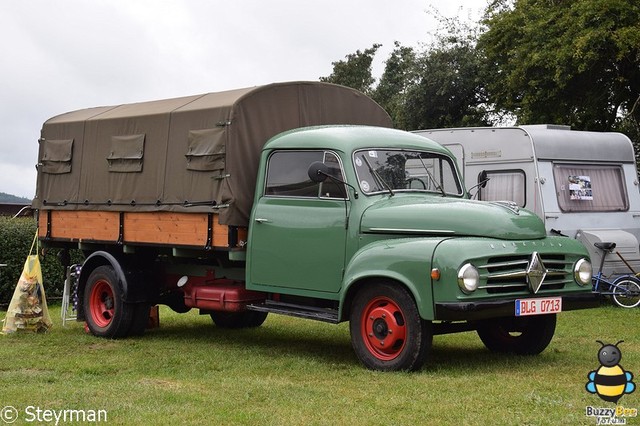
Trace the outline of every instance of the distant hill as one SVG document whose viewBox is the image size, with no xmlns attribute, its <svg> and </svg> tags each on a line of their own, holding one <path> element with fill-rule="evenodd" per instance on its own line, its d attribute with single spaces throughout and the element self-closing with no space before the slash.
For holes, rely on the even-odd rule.
<svg viewBox="0 0 640 426">
<path fill-rule="evenodd" d="M 31 200 L 27 198 L 21 197 L 20 197 L 2 192 L 0 192 L 0 203 L 19 203 L 30 204 Z"/>
</svg>

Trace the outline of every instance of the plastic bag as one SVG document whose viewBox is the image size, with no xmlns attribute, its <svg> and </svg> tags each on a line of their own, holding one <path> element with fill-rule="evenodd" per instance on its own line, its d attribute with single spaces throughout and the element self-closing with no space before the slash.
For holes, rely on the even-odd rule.
<svg viewBox="0 0 640 426">
<path fill-rule="evenodd" d="M 43 283 L 40 261 L 38 255 L 30 254 L 26 259 L 22 273 L 16 287 L 5 318 L 2 330 L 3 335 L 18 331 L 45 332 L 53 325 L 48 311 Z M 32 253 L 37 241 L 37 235 L 31 250 Z"/>
</svg>

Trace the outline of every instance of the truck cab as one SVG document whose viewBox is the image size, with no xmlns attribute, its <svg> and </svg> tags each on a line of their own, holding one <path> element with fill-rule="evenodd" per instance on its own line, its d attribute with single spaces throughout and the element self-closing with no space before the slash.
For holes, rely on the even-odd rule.
<svg viewBox="0 0 640 426">
<path fill-rule="evenodd" d="M 350 321 L 353 345 L 365 365 L 377 369 L 414 369 L 423 362 L 432 334 L 476 330 L 490 349 L 536 354 L 547 346 L 555 328 L 555 316 L 559 311 L 593 306 L 590 267 L 584 247 L 577 241 L 559 237 L 547 237 L 542 221 L 532 213 L 511 204 L 469 200 L 451 152 L 436 143 L 396 130 L 356 126 L 326 126 L 293 130 L 277 136 L 265 145 L 261 158 L 248 243 L 246 274 L 246 288 L 268 294 L 267 302 L 249 308 L 335 322 Z M 510 334 L 517 329 L 521 334 L 515 337 Z"/>
</svg>

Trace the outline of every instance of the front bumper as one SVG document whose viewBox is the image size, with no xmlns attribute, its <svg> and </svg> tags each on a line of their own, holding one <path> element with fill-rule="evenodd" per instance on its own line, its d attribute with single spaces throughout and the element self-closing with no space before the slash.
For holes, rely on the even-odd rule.
<svg viewBox="0 0 640 426">
<path fill-rule="evenodd" d="M 435 320 L 448 321 L 478 320 L 499 317 L 515 316 L 515 301 L 523 298 L 510 298 L 497 301 L 477 301 L 469 302 L 435 303 Z M 592 308 L 600 306 L 600 300 L 596 294 L 592 293 L 582 293 L 578 294 L 562 296 L 562 311 L 566 311 Z"/>
</svg>

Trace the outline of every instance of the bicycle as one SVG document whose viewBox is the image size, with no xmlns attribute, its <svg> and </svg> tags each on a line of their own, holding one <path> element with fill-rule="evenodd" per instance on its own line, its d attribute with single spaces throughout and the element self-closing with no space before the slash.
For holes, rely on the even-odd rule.
<svg viewBox="0 0 640 426">
<path fill-rule="evenodd" d="M 640 280 L 634 275 L 623 275 L 619 276 L 612 281 L 607 280 L 607 278 L 603 276 L 602 271 L 606 255 L 611 252 L 616 246 L 616 242 L 597 242 L 593 245 L 602 251 L 603 253 L 598 273 L 592 276 L 593 292 L 605 296 L 611 296 L 615 303 L 619 306 L 625 308 L 633 308 L 640 305 Z M 602 282 L 605 286 L 601 286 Z"/>
</svg>

